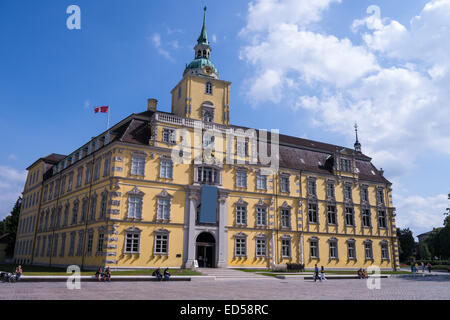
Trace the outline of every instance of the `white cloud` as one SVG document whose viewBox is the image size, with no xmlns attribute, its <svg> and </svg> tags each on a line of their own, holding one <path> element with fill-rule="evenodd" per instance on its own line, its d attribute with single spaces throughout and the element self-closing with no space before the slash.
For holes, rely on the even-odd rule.
<svg viewBox="0 0 450 320">
<path fill-rule="evenodd" d="M 280 22 L 288 24 L 295 24 L 300 26 L 304 26 L 320 20 L 322 12 L 328 8 L 330 4 L 335 2 L 339 3 L 342 0 L 317 0 L 313 1 L 307 0 L 257 0 L 249 3 L 248 18 L 246 27 L 242 30 L 242 34 L 247 34 L 251 32 L 259 32 L 273 29 L 277 29 L 277 26 Z"/>
<path fill-rule="evenodd" d="M 7 216 L 11 211 L 16 201 L 21 194 L 23 190 L 24 184 L 26 180 L 26 171 L 19 171 L 13 168 L 6 166 L 0 165 L 0 220 Z"/>
<path fill-rule="evenodd" d="M 394 20 L 379 17 L 375 9 L 374 15 L 354 22 L 352 27 L 356 33 L 365 24 L 367 28 L 361 35 L 365 46 L 357 46 L 347 39 L 308 30 L 308 23 L 299 19 L 305 4 L 300 0 L 296 6 L 294 1 L 273 1 L 259 0 L 250 6 L 246 31 L 251 44 L 242 49 L 240 57 L 254 67 L 254 74 L 247 83 L 247 99 L 255 104 L 266 101 L 307 111 L 312 117 L 311 123 L 333 132 L 346 136 L 349 142 L 354 140 L 353 124 L 356 120 L 360 127 L 360 140 L 363 145 L 363 151 L 373 157 L 375 165 L 383 167 L 389 177 L 396 177 L 416 168 L 415 159 L 421 153 L 431 151 L 450 155 L 450 114 L 448 85 L 450 85 L 450 38 L 450 32 L 445 32 L 450 23 L 450 1 L 434 1 L 427 4 L 421 14 L 413 18 L 409 29 Z M 318 4 L 310 21 L 319 22 L 322 11 L 331 3 L 324 1 Z M 269 22 L 256 23 L 256 17 L 262 17 L 276 4 L 280 5 Z M 294 12 L 290 15 L 278 14 L 286 8 Z"/>
<path fill-rule="evenodd" d="M 437 195 L 428 197 L 424 197 L 417 195 L 402 197 L 397 195 L 394 199 L 397 209 L 397 226 L 402 228 L 407 227 L 414 230 L 414 235 L 416 236 L 421 233 L 429 231 L 436 227 L 443 227 L 444 215 L 445 210 L 448 206 L 448 198 L 446 194 L 439 194 Z"/>
<path fill-rule="evenodd" d="M 151 41 L 154 47 L 156 48 L 157 52 L 168 60 L 173 62 L 174 61 L 175 61 L 173 57 L 169 54 L 169 52 L 162 47 L 161 37 L 159 33 L 154 33 L 150 38 Z"/>
</svg>

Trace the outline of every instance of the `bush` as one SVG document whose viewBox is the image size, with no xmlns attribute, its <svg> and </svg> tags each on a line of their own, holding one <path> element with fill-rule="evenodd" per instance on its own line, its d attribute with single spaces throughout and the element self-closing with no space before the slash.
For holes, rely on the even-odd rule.
<svg viewBox="0 0 450 320">
<path fill-rule="evenodd" d="M 287 265 L 285 264 L 281 264 L 277 265 L 272 265 L 272 271 L 279 272 L 283 272 L 287 271 Z"/>
<path fill-rule="evenodd" d="M 304 271 L 305 267 L 304 269 L 304 264 L 288 263 L 287 264 L 287 270 L 292 271 L 297 271 L 301 272 Z"/>
<path fill-rule="evenodd" d="M 450 265 L 450 260 L 418 260 L 417 263 L 420 264 L 422 262 L 424 262 L 425 265 L 429 263 L 433 266 L 438 265 Z"/>
</svg>

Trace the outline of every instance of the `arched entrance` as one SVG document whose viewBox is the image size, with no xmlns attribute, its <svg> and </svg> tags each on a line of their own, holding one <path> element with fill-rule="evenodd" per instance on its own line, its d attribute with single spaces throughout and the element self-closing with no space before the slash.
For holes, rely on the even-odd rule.
<svg viewBox="0 0 450 320">
<path fill-rule="evenodd" d="M 196 243 L 196 259 L 198 262 L 199 267 L 204 268 L 215 268 L 215 238 L 211 233 L 207 232 L 202 232 L 197 236 Z"/>
</svg>

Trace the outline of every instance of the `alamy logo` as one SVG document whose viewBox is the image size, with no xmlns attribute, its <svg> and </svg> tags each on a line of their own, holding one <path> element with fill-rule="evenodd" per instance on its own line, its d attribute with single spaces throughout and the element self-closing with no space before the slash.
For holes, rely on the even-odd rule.
<svg viewBox="0 0 450 320">
<path fill-rule="evenodd" d="M 381 289 L 381 279 L 380 274 L 381 276 L 381 271 L 379 267 L 377 266 L 371 266 L 367 268 L 368 279 L 367 280 L 367 288 L 370 290 L 377 289 L 377 290 Z"/>
<path fill-rule="evenodd" d="M 71 274 L 68 278 L 66 283 L 67 287 L 67 289 L 72 290 L 77 289 L 75 290 L 80 290 L 81 288 L 81 278 L 80 267 L 76 265 L 69 265 L 67 269 L 67 273 Z"/>
<path fill-rule="evenodd" d="M 67 8 L 66 13 L 71 15 L 66 19 L 66 25 L 69 30 L 75 30 L 73 29 L 80 30 L 81 28 L 81 10 L 79 6 L 75 5 L 71 5 Z"/>
</svg>

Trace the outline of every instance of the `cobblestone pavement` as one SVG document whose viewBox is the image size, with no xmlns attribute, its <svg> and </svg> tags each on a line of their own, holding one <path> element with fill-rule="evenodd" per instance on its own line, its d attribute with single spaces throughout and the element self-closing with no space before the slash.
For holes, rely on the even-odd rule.
<svg viewBox="0 0 450 320">
<path fill-rule="evenodd" d="M 81 290 L 68 290 L 65 283 L 0 283 L 0 299 L 23 299 L 27 300 L 44 299 L 62 299 L 66 300 L 81 299 L 105 299 L 109 300 L 123 299 L 125 291 L 128 299 L 177 300 L 231 300 L 235 299 L 244 300 L 277 300 L 326 299 L 368 299 L 373 300 L 392 299 L 397 300 L 409 299 L 450 299 L 450 276 L 433 276 L 431 277 L 413 277 L 381 279 L 381 289 L 368 290 L 365 280 L 330 280 L 322 283 L 318 282 L 298 280 L 279 280 L 275 279 L 259 280 L 184 282 L 141 282 L 81 283 Z"/>
</svg>

